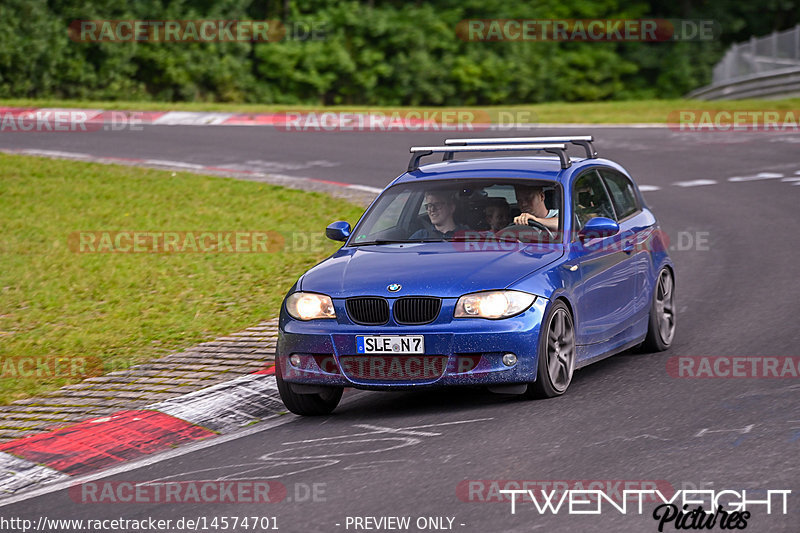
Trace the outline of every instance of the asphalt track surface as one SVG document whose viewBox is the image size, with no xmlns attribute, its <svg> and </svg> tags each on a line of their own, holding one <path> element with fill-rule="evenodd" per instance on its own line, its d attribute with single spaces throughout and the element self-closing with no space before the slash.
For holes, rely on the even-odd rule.
<svg viewBox="0 0 800 533">
<path fill-rule="evenodd" d="M 147 464 L 111 475 L 106 481 L 247 479 L 280 481 L 287 489 L 287 498 L 277 504 L 79 504 L 63 489 L 0 508 L 0 517 L 103 519 L 160 519 L 274 516 L 281 531 L 365 531 L 347 525 L 347 517 L 411 516 L 411 532 L 418 517 L 452 517 L 454 531 L 658 531 L 650 503 L 642 513 L 621 514 L 606 505 L 601 515 L 539 514 L 528 499 L 520 501 L 514 515 L 508 502 L 474 502 L 457 489 L 467 480 L 648 480 L 668 483 L 675 489 L 749 490 L 763 498 L 766 490 L 790 489 L 787 515 L 776 506 L 769 516 L 763 506 L 754 506 L 746 531 L 800 531 L 800 477 L 797 462 L 800 440 L 800 379 L 692 379 L 671 377 L 666 369 L 668 358 L 679 356 L 799 356 L 800 288 L 797 279 L 799 186 L 775 176 L 800 178 L 800 139 L 795 133 L 680 133 L 664 128 L 592 128 L 483 132 L 480 136 L 594 134 L 600 155 L 620 161 L 640 183 L 661 188 L 644 195 L 675 244 L 683 231 L 684 244 L 671 252 L 676 265 L 678 320 L 675 342 L 669 351 L 657 354 L 622 354 L 578 371 L 567 395 L 553 400 L 528 402 L 475 390 L 390 393 L 352 392 L 331 417 L 318 418 L 283 417 L 276 426 L 260 432 L 257 424 L 244 436 L 173 457 L 151 458 Z M 288 133 L 265 127 L 200 127 L 158 126 L 135 132 L 63 134 L 2 134 L 0 148 L 61 150 L 103 156 L 161 159 L 208 165 L 236 165 L 285 174 L 381 187 L 406 168 L 408 146 L 433 144 L 458 134 L 408 132 L 380 133 L 350 132 Z M 769 178 L 729 182 L 730 177 L 754 177 L 765 172 Z M 675 182 L 714 181 L 708 185 L 680 186 Z M 317 497 L 305 497 L 316 483 Z M 703 244 L 687 246 L 699 236 Z"/>
</svg>

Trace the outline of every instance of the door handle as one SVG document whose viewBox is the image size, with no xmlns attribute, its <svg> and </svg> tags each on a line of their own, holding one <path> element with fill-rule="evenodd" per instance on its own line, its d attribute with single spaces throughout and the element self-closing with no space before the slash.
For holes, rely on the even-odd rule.
<svg viewBox="0 0 800 533">
<path fill-rule="evenodd" d="M 634 244 L 632 240 L 626 240 L 624 243 L 623 247 L 623 251 L 627 254 L 631 254 L 634 250 Z"/>
</svg>

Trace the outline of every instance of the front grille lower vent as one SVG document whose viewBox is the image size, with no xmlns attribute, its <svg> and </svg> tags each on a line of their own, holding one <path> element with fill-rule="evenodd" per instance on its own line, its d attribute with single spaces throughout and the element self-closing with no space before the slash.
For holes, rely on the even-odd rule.
<svg viewBox="0 0 800 533">
<path fill-rule="evenodd" d="M 362 297 L 346 299 L 346 310 L 351 320 L 356 323 L 362 325 L 381 325 L 387 323 L 389 319 L 389 307 L 387 302 L 384 298 L 376 297 Z"/>
<path fill-rule="evenodd" d="M 441 306 L 441 299 L 430 297 L 404 297 L 396 300 L 393 307 L 395 321 L 400 324 L 413 325 L 427 324 L 434 321 L 438 316 Z"/>
</svg>

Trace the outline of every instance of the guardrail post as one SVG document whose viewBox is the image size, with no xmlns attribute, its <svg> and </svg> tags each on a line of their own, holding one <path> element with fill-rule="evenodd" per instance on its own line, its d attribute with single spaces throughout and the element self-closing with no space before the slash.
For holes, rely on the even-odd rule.
<svg viewBox="0 0 800 533">
<path fill-rule="evenodd" d="M 771 37 L 772 50 L 771 53 L 772 58 L 774 59 L 778 57 L 778 35 L 777 31 L 773 31 Z"/>
<path fill-rule="evenodd" d="M 800 25 L 795 27 L 794 36 L 795 48 L 793 57 L 796 59 L 800 59 Z"/>
<path fill-rule="evenodd" d="M 751 36 L 748 45 L 749 45 L 750 61 L 750 68 L 752 72 L 756 73 L 760 71 L 760 67 L 758 63 L 755 59 L 757 50 L 757 40 L 755 36 Z"/>
</svg>

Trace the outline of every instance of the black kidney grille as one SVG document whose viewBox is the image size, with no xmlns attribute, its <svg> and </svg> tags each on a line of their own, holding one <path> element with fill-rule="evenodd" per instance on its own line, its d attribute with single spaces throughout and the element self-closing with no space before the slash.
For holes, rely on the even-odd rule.
<svg viewBox="0 0 800 533">
<path fill-rule="evenodd" d="M 364 297 L 360 298 L 351 298 L 346 300 L 346 309 L 349 316 L 353 322 L 363 325 L 381 325 L 387 323 L 389 319 L 389 307 L 387 302 L 384 298 L 374 297 Z"/>
<path fill-rule="evenodd" d="M 396 300 L 393 307 L 394 317 L 396 322 L 401 324 L 416 325 L 429 323 L 435 320 L 439 313 L 441 306 L 441 301 L 439 298 L 427 297 L 404 297 Z"/>
</svg>

